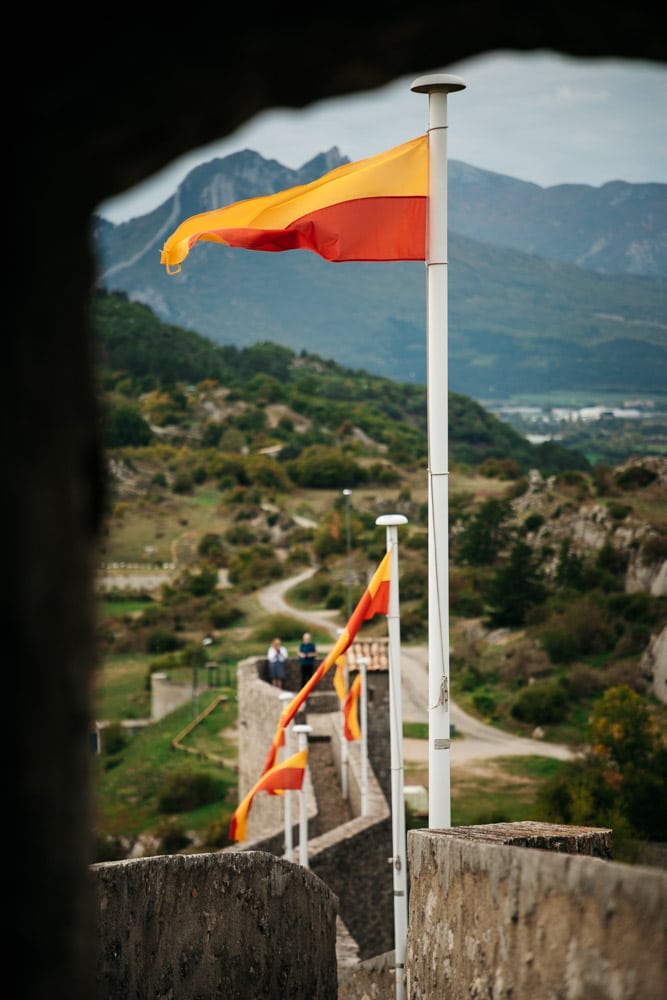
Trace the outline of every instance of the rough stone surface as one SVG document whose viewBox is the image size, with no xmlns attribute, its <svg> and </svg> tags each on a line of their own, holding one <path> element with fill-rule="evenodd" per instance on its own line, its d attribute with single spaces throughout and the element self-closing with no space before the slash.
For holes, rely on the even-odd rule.
<svg viewBox="0 0 667 1000">
<path fill-rule="evenodd" d="M 309 870 L 260 852 L 247 853 L 170 856 L 102 864 L 92 870 L 99 911 L 97 924 L 96 993 L 98 1000 L 175 997 L 179 1000 L 245 1000 L 250 997 L 288 997 L 292 1000 L 337 1000 L 336 936 L 336 898 L 326 885 Z"/>
<path fill-rule="evenodd" d="M 667 977 L 667 872 L 612 863 L 593 858 L 510 846 L 482 829 L 479 837 L 471 831 L 411 830 L 408 835 L 408 859 L 412 877 L 406 955 L 406 991 L 408 1000 L 467 1000 L 471 998 L 563 1000 L 663 1000 Z M 524 839 L 519 824 L 505 824 L 516 827 L 516 840 Z M 529 830 L 525 839 L 530 841 L 536 831 Z M 560 829 L 556 831 L 557 843 L 562 844 Z M 578 831 L 576 839 L 581 840 L 585 831 Z"/>
</svg>

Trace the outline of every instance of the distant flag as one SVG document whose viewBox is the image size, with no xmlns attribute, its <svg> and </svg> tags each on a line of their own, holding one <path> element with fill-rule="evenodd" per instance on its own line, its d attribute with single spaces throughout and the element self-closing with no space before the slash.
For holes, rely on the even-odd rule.
<svg viewBox="0 0 667 1000">
<path fill-rule="evenodd" d="M 344 720 L 343 727 L 343 731 L 345 738 L 349 741 L 360 739 L 361 733 L 358 718 L 358 704 L 361 688 L 361 673 L 358 673 L 353 682 L 344 702 L 343 713 Z"/>
<path fill-rule="evenodd" d="M 329 669 L 348 648 L 354 640 L 363 621 L 371 619 L 377 614 L 387 614 L 389 599 L 391 550 L 388 549 L 369 584 L 362 595 L 345 628 L 338 637 L 333 647 L 320 664 L 311 677 L 282 712 L 274 738 L 266 757 L 263 774 L 270 770 L 275 764 L 280 747 L 284 745 L 286 729 L 313 689 Z"/>
<path fill-rule="evenodd" d="M 344 676 L 345 656 L 343 652 L 336 660 L 336 670 L 333 683 L 340 702 L 342 705 L 344 702 L 347 694 L 346 685 L 346 681 Z"/>
<path fill-rule="evenodd" d="M 312 182 L 274 194 L 242 201 L 185 219 L 165 242 L 160 261 L 170 274 L 179 273 L 183 261 L 198 241 L 207 241 L 250 250 L 277 252 L 298 249 L 309 250 L 330 261 L 371 261 L 426 260 L 426 221 L 428 190 L 428 137 L 424 135 L 375 156 L 341 166 Z"/>
<path fill-rule="evenodd" d="M 307 748 L 304 748 L 284 761 L 276 765 L 262 775 L 258 781 L 243 799 L 233 814 L 230 824 L 229 834 L 231 839 L 237 841 L 242 841 L 246 839 L 246 829 L 247 819 L 254 796 L 261 791 L 265 791 L 275 794 L 282 794 L 286 790 L 297 790 L 302 788 L 307 760 Z"/>
</svg>

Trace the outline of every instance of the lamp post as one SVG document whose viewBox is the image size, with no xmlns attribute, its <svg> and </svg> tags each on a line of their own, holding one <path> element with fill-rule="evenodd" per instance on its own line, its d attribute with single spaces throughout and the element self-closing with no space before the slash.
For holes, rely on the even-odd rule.
<svg viewBox="0 0 667 1000">
<path fill-rule="evenodd" d="M 192 718 L 196 718 L 198 711 L 198 699 L 197 695 L 198 677 L 198 654 L 195 646 L 193 647 L 192 654 Z M 213 643 L 213 639 L 208 636 L 201 641 L 205 649 Z"/>
<path fill-rule="evenodd" d="M 343 489 L 343 495 L 346 499 L 346 540 L 347 562 L 347 619 L 351 618 L 352 608 L 352 600 L 351 596 L 352 584 L 351 555 L 351 531 L 350 508 L 350 503 L 351 489 Z"/>
</svg>

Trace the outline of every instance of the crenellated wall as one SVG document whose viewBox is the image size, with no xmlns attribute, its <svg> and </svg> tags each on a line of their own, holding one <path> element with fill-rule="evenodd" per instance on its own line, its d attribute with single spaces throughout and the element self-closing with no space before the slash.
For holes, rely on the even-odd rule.
<svg viewBox="0 0 667 1000">
<path fill-rule="evenodd" d="M 393 873 L 387 859 L 392 855 L 391 817 L 386 797 L 372 767 L 371 730 L 369 721 L 369 757 L 371 761 L 367 776 L 367 814 L 361 816 L 361 750 L 359 742 L 347 743 L 349 800 L 354 819 L 308 842 L 308 862 L 311 869 L 323 879 L 339 899 L 340 917 L 354 938 L 361 960 L 385 952 L 393 947 Z M 264 680 L 264 661 L 251 658 L 239 663 L 237 672 L 239 729 L 239 800 L 250 790 L 260 775 L 284 705 L 279 691 Z M 282 797 L 259 793 L 253 800 L 247 823 L 247 840 L 225 851 L 259 850 L 282 856 L 285 848 L 284 807 Z M 307 709 L 295 719 L 312 727 L 314 736 L 329 742 L 336 769 L 340 773 L 342 750 L 340 712 L 318 711 L 331 705 L 327 688 L 320 703 L 315 695 L 308 699 Z M 318 813 L 309 769 L 306 774 L 305 794 L 309 821 Z M 298 810 L 293 810 L 293 842 L 296 856 L 299 843 Z M 297 749 L 296 734 L 288 732 L 285 756 Z M 382 723 L 376 718 L 372 731 L 388 733 L 388 718 L 385 714 Z M 385 698 L 378 693 L 375 715 L 379 716 Z M 322 679 L 333 688 L 332 673 Z M 379 688 L 386 687 L 386 678 L 376 680 Z"/>
<path fill-rule="evenodd" d="M 329 744 L 337 774 L 347 750 L 348 800 L 354 818 L 317 837 L 309 837 L 306 868 L 298 864 L 299 818 L 293 814 L 294 859 L 286 861 L 283 798 L 258 793 L 250 810 L 247 841 L 213 854 L 157 857 L 93 866 L 93 882 L 100 915 L 96 964 L 98 1000 L 170 994 L 186 1000 L 203 997 L 286 996 L 296 999 L 360 1000 L 371 995 L 383 1000 L 395 997 L 391 812 L 373 765 L 368 770 L 366 816 L 361 816 L 361 746 L 342 739 L 339 711 L 328 711 L 330 690 L 313 698 L 297 720 L 312 725 L 314 738 Z M 409 906 L 405 961 L 406 1000 L 625 1000 L 664 1000 L 667 977 L 667 873 L 663 869 L 622 865 L 612 862 L 612 831 L 526 822 L 440 830 L 411 830 L 407 836 Z M 253 658 L 238 664 L 239 722 L 239 796 L 243 796 L 259 778 L 285 702 L 265 678 L 264 661 Z M 368 720 L 369 757 L 374 760 L 388 744 L 386 677 L 379 670 L 372 678 L 374 709 Z M 306 792 L 309 820 L 318 812 L 309 773 Z"/>
<path fill-rule="evenodd" d="M 98 912 L 95 969 L 95 1000 L 171 997 L 186 1000 L 222 998 L 283 997 L 293 1000 L 337 1000 L 336 942 L 336 899 L 328 886 L 306 869 L 260 852 L 165 856 L 95 865 L 92 871 L 92 884 Z"/>
<path fill-rule="evenodd" d="M 604 853 L 609 832 L 541 824 L 519 823 L 462 829 L 409 831 L 408 836 L 408 862 L 411 879 L 406 956 L 406 995 L 409 1000 L 468 1000 L 472 997 L 505 1000 L 664 1000 L 667 981 L 667 872 L 609 862 L 589 855 L 599 849 Z"/>
</svg>

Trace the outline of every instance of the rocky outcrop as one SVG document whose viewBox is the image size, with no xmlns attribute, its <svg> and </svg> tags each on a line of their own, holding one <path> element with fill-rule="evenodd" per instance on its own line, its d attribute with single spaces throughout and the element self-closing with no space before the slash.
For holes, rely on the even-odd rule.
<svg viewBox="0 0 667 1000">
<path fill-rule="evenodd" d="M 574 488 L 572 498 L 564 501 L 561 489 L 557 487 L 556 477 L 543 478 L 536 469 L 529 473 L 527 490 L 513 501 L 513 510 L 519 524 L 530 523 L 529 519 L 536 515 L 542 520 L 534 529 L 527 532 L 525 538 L 533 549 L 540 552 L 542 569 L 548 579 L 552 581 L 557 572 L 562 542 L 568 542 L 572 554 L 585 555 L 609 544 L 617 551 L 627 554 L 628 560 L 626 572 L 625 589 L 627 593 L 643 592 L 656 596 L 667 596 L 667 559 L 652 557 L 649 543 L 656 539 L 657 534 L 651 524 L 631 511 L 625 512 L 597 498 L 581 498 Z M 657 484 L 662 487 L 667 485 L 667 458 L 649 457 L 626 463 L 616 471 L 621 473 L 638 464 L 655 474 Z"/>
<path fill-rule="evenodd" d="M 658 635 L 652 638 L 640 661 L 640 673 L 650 682 L 650 690 L 662 703 L 667 704 L 667 626 Z"/>
</svg>

